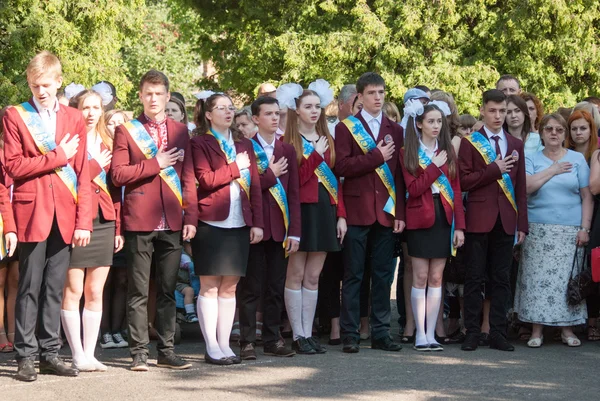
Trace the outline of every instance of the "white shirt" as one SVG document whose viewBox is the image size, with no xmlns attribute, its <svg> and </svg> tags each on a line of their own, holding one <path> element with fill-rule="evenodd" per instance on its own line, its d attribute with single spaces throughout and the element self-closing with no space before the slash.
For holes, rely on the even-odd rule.
<svg viewBox="0 0 600 401">
<path fill-rule="evenodd" d="M 238 228 L 246 226 L 243 215 L 241 193 L 242 189 L 237 180 L 233 180 L 230 184 L 230 208 L 228 217 L 222 221 L 204 221 L 205 223 L 215 227 L 226 228 Z M 235 142 L 230 131 L 227 141 L 228 144 L 235 149 Z"/>
<path fill-rule="evenodd" d="M 438 142 L 436 138 L 434 149 L 433 150 L 429 149 L 419 138 L 420 147 L 425 153 L 430 160 L 432 160 L 436 153 L 438 149 Z M 435 183 L 434 182 L 431 186 L 432 193 L 435 194 L 439 194 L 440 190 L 439 189 Z"/>
<path fill-rule="evenodd" d="M 364 110 L 366 109 L 362 109 L 361 111 L 361 115 L 367 124 L 368 124 L 371 131 L 376 142 L 378 139 L 378 137 L 381 126 L 382 120 L 382 112 L 380 112 L 378 116 L 374 117 L 369 114 L 369 113 Z"/>
<path fill-rule="evenodd" d="M 35 97 L 33 97 L 33 101 L 36 108 L 40 116 L 46 130 L 54 136 L 56 135 L 56 131 L 57 113 L 60 107 L 57 99 L 53 108 L 51 109 L 46 108 L 39 103 Z"/>
<path fill-rule="evenodd" d="M 102 139 L 98 133 L 94 131 L 94 132 L 89 133 L 88 132 L 86 146 L 87 144 L 87 152 L 94 158 L 100 154 L 101 150 Z"/>
<path fill-rule="evenodd" d="M 267 157 L 267 161 L 268 159 L 270 161 L 272 156 L 273 156 L 276 138 L 276 135 L 273 136 L 273 140 L 271 144 L 268 144 L 261 135 L 262 134 L 258 133 L 257 136 L 259 142 L 263 148 Z"/>
<path fill-rule="evenodd" d="M 340 121 L 340 120 L 336 118 L 337 119 L 333 122 L 329 123 L 329 122 L 327 123 L 329 131 L 331 136 L 335 139 L 335 128 Z"/>
<path fill-rule="evenodd" d="M 489 139 L 489 141 L 491 145 L 494 150 L 496 149 L 495 147 L 496 141 L 491 137 L 494 136 L 499 136 L 500 138 L 498 142 L 502 154 L 502 158 L 506 158 L 507 148 L 507 141 L 505 132 L 504 132 L 502 128 L 499 133 L 495 134 L 488 129 L 488 128 L 484 126 L 484 128 L 485 132 Z"/>
</svg>

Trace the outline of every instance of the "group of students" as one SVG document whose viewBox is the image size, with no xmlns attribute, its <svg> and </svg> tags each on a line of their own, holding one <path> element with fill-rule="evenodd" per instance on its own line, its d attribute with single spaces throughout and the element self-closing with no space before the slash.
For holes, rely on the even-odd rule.
<svg viewBox="0 0 600 401">
<path fill-rule="evenodd" d="M 157 366 L 182 370 L 192 366 L 174 352 L 176 317 L 175 293 L 183 244 L 189 242 L 195 273 L 201 281 L 195 309 L 206 345 L 205 361 L 216 365 L 231 365 L 256 358 L 257 312 L 262 312 L 262 340 L 265 355 L 284 356 L 327 352 L 313 332 L 320 276 L 328 254 L 341 251 L 343 268 L 340 325 L 343 352 L 356 353 L 360 351 L 361 289 L 367 265 L 371 276 L 370 331 L 371 348 L 398 352 L 402 347 L 390 337 L 390 295 L 395 269 L 396 234 L 404 232 L 413 271 L 410 302 L 415 324 L 414 349 L 418 351 L 443 351 L 435 330 L 443 298 L 442 281 L 447 259 L 463 246 L 467 270 L 464 293 L 465 350 L 475 350 L 479 344 L 483 281 L 490 283 L 490 347 L 508 351 L 515 349 L 506 339 L 513 246 L 523 242 L 528 231 L 525 149 L 528 143 L 504 131 L 507 96 L 497 88 L 483 92 L 480 129 L 455 141 L 458 124 L 448 101 L 406 101 L 404 127 L 384 115 L 385 81 L 373 71 L 360 76 L 348 113 L 330 133 L 324 110 L 335 98 L 327 81 L 317 80 L 306 88 L 291 82 L 255 99 L 247 115 L 257 131 L 247 136 L 236 128 L 234 101 L 225 93 L 202 92 L 198 103 L 191 134 L 186 124 L 167 117 L 166 110 L 171 98 L 168 77 L 153 69 L 140 79 L 139 98 L 144 110 L 135 120 L 105 119 L 101 90 L 81 90 L 70 101 L 76 108 L 59 105 L 56 94 L 62 83 L 61 63 L 51 52 L 41 52 L 32 59 L 25 74 L 33 97 L 27 102 L 8 108 L 3 119 L 5 182 L 12 190 L 0 185 L 0 208 L 9 258 L 18 247 L 20 277 L 16 305 L 16 331 L 14 341 L 18 364 L 17 380 L 34 381 L 38 377 L 32 361 L 40 354 L 39 372 L 75 377 L 81 371 L 103 371 L 107 368 L 93 356 L 102 320 L 103 291 L 115 254 L 124 247 L 127 282 L 128 343 L 134 371 L 148 371 L 149 287 L 153 270 L 156 296 Z M 60 321 L 74 358 L 71 367 L 58 358 Z M 294 337 L 290 350 L 280 336 L 282 310 L 286 311 Z M 239 312 L 239 356 L 229 345 L 237 305 Z M 288 110 L 284 131 L 281 127 L 282 110 Z M 82 294 L 86 298 L 82 315 L 78 310 Z"/>
</svg>

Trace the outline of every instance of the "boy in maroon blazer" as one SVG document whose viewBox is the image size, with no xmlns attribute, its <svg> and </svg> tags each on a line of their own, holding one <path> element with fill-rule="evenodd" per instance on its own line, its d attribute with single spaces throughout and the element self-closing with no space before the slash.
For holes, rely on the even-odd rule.
<svg viewBox="0 0 600 401">
<path fill-rule="evenodd" d="M 148 343 L 147 301 L 151 267 L 153 256 L 156 263 L 157 289 L 157 311 L 156 328 L 159 336 L 157 366 L 175 369 L 186 369 L 192 366 L 174 354 L 174 339 L 176 319 L 175 290 L 182 248 L 182 240 L 189 240 L 195 236 L 198 215 L 196 189 L 190 150 L 190 140 L 187 127 L 166 117 L 165 108 L 170 97 L 168 78 L 161 72 L 152 69 L 141 78 L 139 96 L 145 110 L 139 118 L 116 128 L 112 164 L 112 178 L 115 185 L 124 186 L 123 219 L 127 249 L 128 271 L 128 312 L 130 352 L 133 358 L 132 371 L 147 371 Z"/>
<path fill-rule="evenodd" d="M 513 352 L 514 348 L 506 339 L 508 307 L 511 299 L 510 274 L 513 258 L 513 247 L 515 243 L 522 243 L 528 230 L 524 146 L 522 141 L 503 131 L 502 127 L 507 113 L 506 96 L 500 90 L 492 89 L 483 93 L 483 104 L 480 111 L 483 117 L 484 127 L 471 135 L 462 139 L 459 154 L 460 185 L 463 191 L 468 192 L 466 204 L 466 229 L 465 252 L 467 271 L 464 292 L 465 325 L 467 329 L 467 336 L 462 346 L 462 350 L 471 351 L 477 349 L 480 335 L 480 318 L 482 311 L 481 289 L 487 268 L 491 286 L 485 290 L 491 292 L 490 329 L 490 348 Z"/>
<path fill-rule="evenodd" d="M 263 298 L 263 323 L 262 336 L 265 354 L 284 357 L 293 356 L 295 352 L 279 342 L 279 328 L 281 321 L 281 312 L 284 307 L 283 298 L 287 267 L 286 253 L 292 253 L 298 250 L 301 226 L 298 169 L 295 150 L 293 146 L 276 139 L 276 132 L 278 128 L 280 108 L 277 99 L 263 96 L 254 101 L 251 107 L 254 122 L 258 128 L 258 132 L 252 139 L 258 165 L 268 159 L 268 166 L 260 175 L 263 200 L 264 235 L 262 242 L 250 246 L 250 252 L 246 276 L 241 280 L 239 289 L 240 309 L 240 332 L 241 358 L 245 360 L 257 359 L 254 349 L 256 340 L 256 316 L 259 300 Z M 287 209 L 289 213 L 289 225 L 286 232 L 283 211 L 271 192 L 279 184 L 283 189 L 287 199 Z"/>
<path fill-rule="evenodd" d="M 92 227 L 91 190 L 86 151 L 86 130 L 82 115 L 78 110 L 59 105 L 56 94 L 62 83 L 62 71 L 60 61 L 51 53 L 44 51 L 35 56 L 27 67 L 27 80 L 33 95 L 29 101 L 10 108 L 3 119 L 5 164 L 8 175 L 14 179 L 13 206 L 19 242 L 20 279 L 15 313 L 16 321 L 15 348 L 17 353 L 18 371 L 15 379 L 23 381 L 34 381 L 37 377 L 34 367 L 34 361 L 39 345 L 40 361 L 39 372 L 67 376 L 78 376 L 77 370 L 67 366 L 58 358 L 61 304 L 65 279 L 70 259 L 70 245 L 85 246 L 89 243 Z"/>
<path fill-rule="evenodd" d="M 358 99 L 363 103 L 363 109 L 355 116 L 351 116 L 336 126 L 335 147 L 337 158 L 335 169 L 336 175 L 344 177 L 343 189 L 348 228 L 343 248 L 344 270 L 342 297 L 342 308 L 340 322 L 343 340 L 343 352 L 356 353 L 359 349 L 360 293 L 368 247 L 372 250 L 372 281 L 371 328 L 372 348 L 398 352 L 402 346 L 393 342 L 389 333 L 391 312 L 390 307 L 390 294 L 395 266 L 393 262 L 394 240 L 393 233 L 404 230 L 404 205 L 405 193 L 402 174 L 398 165 L 398 152 L 403 143 L 403 132 L 401 127 L 381 113 L 385 95 L 385 81 L 377 73 L 369 72 L 362 75 L 357 82 Z"/>
</svg>

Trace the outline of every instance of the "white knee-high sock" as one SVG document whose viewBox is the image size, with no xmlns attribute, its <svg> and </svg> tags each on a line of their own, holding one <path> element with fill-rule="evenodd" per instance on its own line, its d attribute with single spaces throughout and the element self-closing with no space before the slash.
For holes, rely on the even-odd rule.
<svg viewBox="0 0 600 401">
<path fill-rule="evenodd" d="M 312 331 L 314 318 L 315 314 L 318 297 L 318 290 L 310 290 L 302 286 L 302 324 L 305 337 L 312 337 Z"/>
<path fill-rule="evenodd" d="M 84 308 L 82 316 L 83 330 L 83 347 L 85 355 L 89 362 L 94 362 L 95 360 L 94 354 L 101 322 L 102 314 L 101 310 L 98 312 L 89 310 Z"/>
<path fill-rule="evenodd" d="M 61 310 L 61 317 L 63 328 L 67 338 L 72 353 L 73 363 L 80 366 L 88 364 L 84 351 L 80 335 L 81 325 L 79 311 Z"/>
<path fill-rule="evenodd" d="M 427 293 L 426 311 L 427 330 L 426 335 L 428 344 L 438 343 L 435 339 L 435 333 L 436 325 L 440 308 L 441 299 L 442 295 L 442 291 L 441 287 L 429 287 Z"/>
<path fill-rule="evenodd" d="M 415 345 L 424 345 L 428 344 L 428 343 L 425 331 L 426 300 L 426 293 L 425 289 L 418 289 L 412 286 L 411 295 L 411 303 L 415 321 L 416 329 Z"/>
<path fill-rule="evenodd" d="M 230 347 L 229 342 L 235 314 L 236 301 L 236 297 L 228 298 L 218 297 L 218 306 L 217 335 L 219 348 L 226 357 L 235 356 L 235 354 Z"/>
<path fill-rule="evenodd" d="M 224 358 L 225 356 L 221 350 L 218 343 L 216 334 L 219 309 L 218 299 L 214 298 L 209 298 L 201 296 L 198 296 L 197 303 L 197 307 L 199 322 L 206 346 L 206 351 L 211 358 L 218 359 Z"/>
<path fill-rule="evenodd" d="M 302 297 L 302 290 L 293 290 L 286 287 L 284 291 L 284 298 L 288 317 L 293 333 L 293 340 L 297 340 L 299 336 L 300 337 L 305 337 L 302 321 L 302 308 L 303 304 Z"/>
</svg>

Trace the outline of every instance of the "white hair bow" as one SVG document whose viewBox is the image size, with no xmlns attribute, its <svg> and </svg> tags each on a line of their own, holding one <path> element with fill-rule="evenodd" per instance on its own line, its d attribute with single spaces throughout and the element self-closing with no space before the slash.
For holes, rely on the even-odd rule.
<svg viewBox="0 0 600 401">
<path fill-rule="evenodd" d="M 75 84 L 73 81 L 72 83 L 66 86 L 64 90 L 65 97 L 70 100 L 72 98 L 80 93 L 85 90 L 85 89 L 84 85 L 80 84 Z"/>
<path fill-rule="evenodd" d="M 311 83 L 308 87 L 308 89 L 314 91 L 319 96 L 320 100 L 320 107 L 323 108 L 327 107 L 334 99 L 334 93 L 330 85 L 326 80 L 322 79 L 318 79 Z"/>
<path fill-rule="evenodd" d="M 105 106 L 112 102 L 113 98 L 112 90 L 110 86 L 106 83 L 104 82 L 100 82 L 92 87 L 91 89 L 99 94 L 102 100 L 102 105 Z"/>
<path fill-rule="evenodd" d="M 215 94 L 215 92 L 210 90 L 204 90 L 196 94 L 195 95 L 196 98 L 201 100 L 205 100 L 209 98 L 211 96 Z"/>
<path fill-rule="evenodd" d="M 449 106 L 445 101 L 435 100 L 433 101 L 431 101 L 427 104 L 431 104 L 437 106 L 442 112 L 446 117 L 452 114 Z"/>
<path fill-rule="evenodd" d="M 404 109 L 404 115 L 416 118 L 416 116 L 422 115 L 424 111 L 424 107 L 420 100 L 416 99 L 411 99 L 406 102 Z"/>
<path fill-rule="evenodd" d="M 296 99 L 302 95 L 303 91 L 302 86 L 296 83 L 287 83 L 278 87 L 276 91 L 276 96 L 279 103 L 280 108 L 286 108 L 294 110 L 296 109 Z"/>
</svg>

